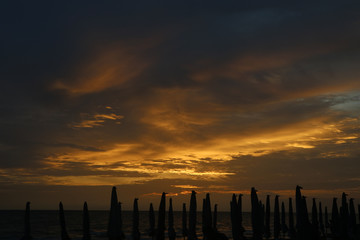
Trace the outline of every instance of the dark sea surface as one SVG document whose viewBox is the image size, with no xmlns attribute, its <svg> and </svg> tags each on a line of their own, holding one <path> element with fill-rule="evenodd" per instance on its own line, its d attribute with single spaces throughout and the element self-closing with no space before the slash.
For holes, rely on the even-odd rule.
<svg viewBox="0 0 360 240">
<path fill-rule="evenodd" d="M 60 229 L 58 211 L 31 211 L 31 232 L 33 239 L 44 240 L 56 240 L 60 239 Z M 24 228 L 24 217 L 25 211 L 0 211 L 0 239 L 5 240 L 22 239 Z M 108 239 L 106 235 L 109 212 L 107 211 L 89 211 L 90 219 L 90 229 L 92 240 Z M 73 239 L 82 239 L 82 211 L 65 211 L 65 216 L 68 234 Z M 217 226 L 218 230 L 226 235 L 230 239 L 232 238 L 231 229 L 230 212 L 219 212 Z M 127 239 L 131 239 L 132 223 L 132 211 L 123 211 L 122 215 L 123 219 L 123 230 Z M 149 220 L 148 212 L 140 212 L 140 224 L 141 239 L 152 239 L 148 236 Z M 177 236 L 177 239 L 183 239 L 182 234 L 182 212 L 174 212 L 174 225 Z M 245 235 L 251 235 L 251 222 L 250 213 L 243 213 L 243 225 L 246 231 Z M 199 238 L 202 238 L 201 225 L 201 212 L 199 212 L 197 218 L 197 231 Z M 157 217 L 156 219 L 156 226 L 157 224 Z"/>
</svg>

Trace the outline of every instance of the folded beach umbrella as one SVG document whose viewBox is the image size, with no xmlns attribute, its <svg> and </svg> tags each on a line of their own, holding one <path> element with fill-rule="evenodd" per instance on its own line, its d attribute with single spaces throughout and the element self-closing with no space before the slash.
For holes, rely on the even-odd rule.
<svg viewBox="0 0 360 240">
<path fill-rule="evenodd" d="M 169 206 L 168 223 L 168 232 L 169 240 L 175 240 L 176 238 L 176 233 L 174 227 L 174 217 L 173 210 L 172 199 L 170 198 L 169 202 Z"/>
<path fill-rule="evenodd" d="M 275 197 L 274 218 L 274 239 L 279 239 L 280 237 L 280 214 L 279 201 L 279 197 L 277 194 Z"/>
<path fill-rule="evenodd" d="M 288 234 L 290 238 L 291 239 L 295 239 L 296 237 L 296 232 L 294 222 L 294 216 L 293 211 L 292 198 L 289 198 L 289 230 Z"/>
<path fill-rule="evenodd" d="M 281 231 L 282 231 L 284 238 L 286 234 L 288 232 L 288 228 L 286 223 L 285 206 L 284 202 L 282 202 L 281 209 Z"/>
<path fill-rule="evenodd" d="M 59 216 L 61 231 L 61 239 L 64 240 L 68 240 L 71 238 L 68 235 L 67 231 L 66 230 L 65 218 L 64 214 L 63 205 L 61 201 L 59 204 Z"/>
<path fill-rule="evenodd" d="M 270 195 L 267 195 L 266 200 L 265 218 L 265 227 L 264 236 L 267 240 L 268 239 L 271 237 L 270 222 Z"/>
<path fill-rule="evenodd" d="M 161 198 L 159 209 L 158 220 L 158 225 L 156 233 L 156 239 L 159 240 L 164 240 L 165 238 L 165 219 L 166 207 L 165 209 L 166 200 L 165 198 L 166 194 L 167 193 L 163 192 Z"/>
<path fill-rule="evenodd" d="M 24 222 L 24 235 L 22 239 L 23 240 L 31 240 L 32 238 L 31 234 L 30 219 L 30 202 L 27 202 L 26 204 L 26 208 Z"/>
<path fill-rule="evenodd" d="M 155 236 L 155 216 L 154 212 L 153 205 L 154 204 L 150 203 L 149 214 L 149 226 L 150 224 L 149 232 L 149 236 L 153 238 L 154 240 Z"/>
<path fill-rule="evenodd" d="M 325 237 L 325 227 L 323 217 L 322 208 L 322 204 L 323 203 L 319 202 L 319 229 L 322 237 Z"/>
<path fill-rule="evenodd" d="M 90 234 L 90 222 L 89 218 L 88 207 L 87 202 L 84 202 L 83 211 L 83 240 L 89 240 L 91 239 Z"/>
<path fill-rule="evenodd" d="M 183 203 L 182 214 L 182 235 L 185 240 L 185 236 L 186 238 L 188 234 L 187 225 L 187 218 L 186 205 L 187 204 Z"/>
<path fill-rule="evenodd" d="M 188 239 L 191 240 L 197 239 L 196 232 L 197 210 L 196 196 L 196 192 L 194 191 L 192 191 L 190 202 L 189 219 L 189 226 Z"/>
<path fill-rule="evenodd" d="M 139 222 L 139 214 L 138 203 L 138 199 L 136 198 L 134 199 L 133 208 L 133 218 L 132 235 L 132 239 L 135 240 L 140 240 Z"/>
</svg>

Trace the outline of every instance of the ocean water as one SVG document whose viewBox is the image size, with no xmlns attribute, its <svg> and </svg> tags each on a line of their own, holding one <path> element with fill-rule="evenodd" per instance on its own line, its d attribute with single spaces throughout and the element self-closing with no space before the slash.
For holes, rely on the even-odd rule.
<svg viewBox="0 0 360 240">
<path fill-rule="evenodd" d="M 60 229 L 58 211 L 31 211 L 31 233 L 34 240 L 56 240 L 60 239 Z M 19 240 L 23 236 L 24 226 L 24 217 L 25 211 L 0 211 L 0 239 L 7 240 Z M 108 239 L 106 235 L 109 213 L 108 211 L 89 211 L 90 219 L 90 229 L 92 240 L 100 240 Z M 82 239 L 82 211 L 65 211 L 65 217 L 68 234 L 73 239 Z M 219 212 L 218 215 L 217 227 L 219 231 L 223 233 L 230 239 L 232 239 L 230 213 L 228 212 Z M 132 211 L 122 211 L 123 223 L 123 230 L 127 239 L 131 239 L 132 223 Z M 140 224 L 141 239 L 152 239 L 148 236 L 149 220 L 148 212 L 142 211 L 144 212 L 140 212 Z M 183 239 L 182 234 L 182 212 L 174 212 L 174 225 L 177 236 L 177 239 Z M 250 213 L 243 213 L 243 225 L 246 231 L 245 235 L 251 235 L 251 222 Z M 199 212 L 197 216 L 197 232 L 200 239 L 202 238 L 201 225 L 201 212 Z M 157 224 L 157 216 L 156 218 L 156 226 Z"/>
</svg>

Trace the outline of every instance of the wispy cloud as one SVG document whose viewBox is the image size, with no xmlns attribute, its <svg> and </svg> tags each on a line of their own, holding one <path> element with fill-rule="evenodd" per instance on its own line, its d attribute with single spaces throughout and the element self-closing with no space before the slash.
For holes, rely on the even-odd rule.
<svg viewBox="0 0 360 240">
<path fill-rule="evenodd" d="M 120 120 L 124 118 L 124 116 L 118 115 L 114 113 L 110 113 L 112 114 L 96 114 L 92 116 L 86 116 L 85 114 L 84 118 L 86 117 L 90 119 L 85 119 L 78 123 L 75 123 L 71 125 L 71 127 L 76 128 L 91 128 L 103 126 L 107 120 L 111 120 L 115 121 L 116 124 L 121 124 Z"/>
</svg>

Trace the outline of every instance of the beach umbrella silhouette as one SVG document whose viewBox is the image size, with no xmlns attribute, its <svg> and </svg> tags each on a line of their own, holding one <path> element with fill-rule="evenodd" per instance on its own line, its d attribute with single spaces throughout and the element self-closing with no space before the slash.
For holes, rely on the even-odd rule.
<svg viewBox="0 0 360 240">
<path fill-rule="evenodd" d="M 360 221 L 360 204 L 358 204 L 358 211 L 359 223 Z"/>
<path fill-rule="evenodd" d="M 322 237 L 325 237 L 325 227 L 323 219 L 322 206 L 322 204 L 320 200 L 319 202 L 319 226 L 320 232 Z"/>
<path fill-rule="evenodd" d="M 187 224 L 187 218 L 186 205 L 187 204 L 183 203 L 182 214 L 182 235 L 184 239 L 186 239 L 184 238 L 188 235 Z"/>
<path fill-rule="evenodd" d="M 174 227 L 174 216 L 173 211 L 172 198 L 170 198 L 169 203 L 169 208 L 168 223 L 169 227 L 168 228 L 168 232 L 169 240 L 173 240 L 176 239 L 176 233 Z"/>
<path fill-rule="evenodd" d="M 212 216 L 211 209 L 210 196 L 208 192 L 206 195 L 205 203 L 206 203 L 205 213 L 206 219 L 206 224 L 207 228 L 210 228 L 211 230 L 212 224 Z"/>
<path fill-rule="evenodd" d="M 232 199 L 230 202 L 231 219 L 232 229 L 232 235 L 234 240 L 239 240 L 240 238 L 240 234 L 238 226 L 240 226 L 239 223 L 239 215 L 238 206 L 235 193 L 232 195 Z"/>
<path fill-rule="evenodd" d="M 280 237 L 280 216 L 279 201 L 279 197 L 277 194 L 275 197 L 274 218 L 274 239 L 279 239 Z"/>
<path fill-rule="evenodd" d="M 259 201 L 260 207 L 260 220 L 258 221 L 261 221 L 260 230 L 261 236 L 265 235 L 264 234 L 265 224 L 264 226 L 265 218 L 265 206 L 262 202 L 261 200 Z"/>
<path fill-rule="evenodd" d="M 354 203 L 354 199 L 352 198 L 350 198 L 349 203 L 349 230 L 350 236 L 351 238 L 355 238 L 357 233 L 356 221 L 356 215 Z"/>
<path fill-rule="evenodd" d="M 328 214 L 327 206 L 325 206 L 325 224 L 324 222 L 325 226 L 325 235 L 327 235 L 327 230 L 330 226 Z"/>
<path fill-rule="evenodd" d="M 337 198 L 333 198 L 332 211 L 331 224 L 330 226 L 332 234 L 337 238 L 339 238 L 341 235 L 341 225 L 340 220 L 337 203 Z"/>
<path fill-rule="evenodd" d="M 341 221 L 342 225 L 341 236 L 346 239 L 349 237 L 348 234 L 349 216 L 349 210 L 347 200 L 347 194 L 343 192 L 342 195 L 342 204 L 340 209 L 340 213 Z"/>
<path fill-rule="evenodd" d="M 213 230 L 216 231 L 217 231 L 217 206 L 219 205 L 215 204 L 214 207 L 214 211 L 213 216 L 214 214 L 213 221 Z"/>
<path fill-rule="evenodd" d="M 138 199 L 136 198 L 134 199 L 133 208 L 133 218 L 132 235 L 132 239 L 135 240 L 140 240 L 139 222 L 139 214 L 138 203 Z"/>
<path fill-rule="evenodd" d="M 150 224 L 149 232 L 149 236 L 153 238 L 155 238 L 155 216 L 154 212 L 153 205 L 154 204 L 150 203 L 149 214 L 149 226 Z"/>
<path fill-rule="evenodd" d="M 123 229 L 122 213 L 122 203 L 120 202 L 118 202 L 118 218 L 119 228 L 118 230 L 121 237 L 121 239 L 125 239 L 125 235 L 122 229 Z"/>
<path fill-rule="evenodd" d="M 318 216 L 316 200 L 314 197 L 312 200 L 312 220 L 313 232 L 314 236 L 318 236 L 319 234 L 319 225 Z"/>
<path fill-rule="evenodd" d="M 243 221 L 242 204 L 242 198 L 243 194 L 239 194 L 237 207 L 238 215 L 237 214 L 238 221 L 239 235 L 241 239 L 244 239 L 244 234 L 245 230 L 243 226 Z M 236 199 L 235 200 L 236 202 Z"/>
<path fill-rule="evenodd" d="M 264 236 L 267 240 L 268 239 L 271 237 L 270 222 L 270 211 L 271 213 L 270 206 L 270 195 L 267 195 L 266 200 L 265 218 L 265 227 Z"/>
<path fill-rule="evenodd" d="M 283 234 L 284 238 L 286 234 L 288 232 L 288 228 L 286 224 L 285 208 L 285 206 L 284 202 L 282 202 L 281 209 L 281 230 Z"/>
<path fill-rule="evenodd" d="M 91 239 L 90 234 L 90 224 L 88 208 L 87 202 L 85 200 L 83 208 L 83 240 L 89 240 Z"/>
<path fill-rule="evenodd" d="M 209 239 L 214 233 L 212 227 L 212 218 L 211 209 L 210 196 L 208 192 L 205 199 L 203 199 L 203 215 L 202 213 L 203 218 L 202 225 L 203 229 L 203 233 L 204 239 Z"/>
<path fill-rule="evenodd" d="M 296 235 L 296 232 L 294 222 L 294 216 L 293 211 L 292 198 L 289 198 L 289 235 L 290 239 L 295 239 Z"/>
<path fill-rule="evenodd" d="M 190 202 L 189 217 L 189 226 L 188 239 L 191 240 L 197 239 L 196 232 L 197 211 L 196 195 L 196 191 L 192 191 Z"/>
<path fill-rule="evenodd" d="M 26 205 L 25 215 L 24 222 L 24 237 L 23 235 L 22 240 L 31 240 L 32 238 L 31 234 L 30 217 L 30 202 L 27 202 Z"/>
<path fill-rule="evenodd" d="M 264 223 L 264 222 L 261 215 L 262 215 L 262 207 L 259 202 L 257 194 L 257 190 L 253 187 L 251 189 L 251 218 L 253 233 L 253 239 L 257 240 L 262 239 L 262 231 Z"/>
<path fill-rule="evenodd" d="M 302 200 L 301 191 L 302 187 L 298 185 L 297 184 L 296 189 L 295 203 L 296 211 L 296 224 L 298 229 L 299 227 L 298 225 L 302 224 L 301 223 L 301 209 L 300 211 L 301 207 L 301 202 L 302 202 L 301 198 Z"/>
<path fill-rule="evenodd" d="M 119 240 L 123 239 L 123 236 L 121 228 L 121 219 L 119 207 L 119 204 L 116 191 L 116 187 L 112 187 L 111 199 L 111 203 L 109 216 L 108 231 L 108 236 L 109 240 Z"/>
<path fill-rule="evenodd" d="M 165 208 L 166 203 L 166 199 L 165 199 L 166 194 L 167 193 L 163 192 L 161 198 L 159 209 L 158 220 L 158 226 L 156 235 L 156 239 L 159 240 L 164 240 L 165 238 L 164 231 L 165 233 L 165 220 L 166 206 Z"/>
<path fill-rule="evenodd" d="M 202 225 L 203 239 L 207 239 L 206 228 L 206 201 L 207 200 L 203 199 L 202 210 Z"/>
<path fill-rule="evenodd" d="M 64 212 L 62 201 L 61 203 L 60 201 L 59 206 L 59 216 L 61 231 L 61 239 L 64 240 L 68 240 L 71 238 L 68 235 L 67 230 L 66 232 L 66 228 Z"/>
</svg>

